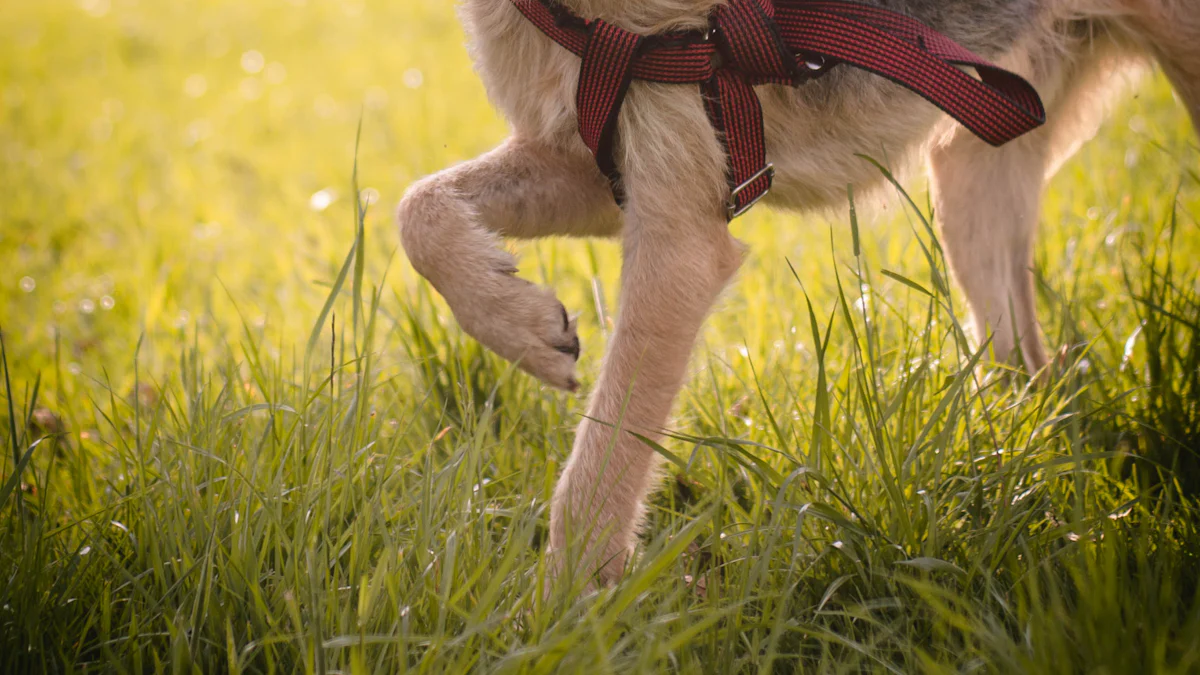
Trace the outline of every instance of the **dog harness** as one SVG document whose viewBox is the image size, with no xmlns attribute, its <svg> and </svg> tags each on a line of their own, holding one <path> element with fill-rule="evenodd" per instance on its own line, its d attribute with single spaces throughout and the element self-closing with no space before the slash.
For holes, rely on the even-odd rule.
<svg viewBox="0 0 1200 675">
<path fill-rule="evenodd" d="M 734 0 L 716 7 L 707 30 L 647 36 L 636 34 L 599 19 L 586 20 L 572 14 L 554 0 L 510 0 L 524 16 L 552 40 L 582 59 L 576 102 L 580 134 L 612 188 L 617 203 L 624 203 L 624 191 L 614 155 L 617 120 L 631 81 L 699 85 L 713 126 L 719 131 L 728 157 L 730 194 L 725 212 L 729 221 L 745 213 L 771 189 L 775 174 L 773 165 L 767 163 L 762 108 L 752 86 L 770 84 L 799 86 L 844 63 L 880 75 L 921 95 L 989 144 L 999 146 L 1045 123 L 1045 109 L 1036 90 L 1021 77 L 989 63 L 942 34 L 909 17 L 877 7 L 841 0 Z M 977 80 L 959 67 L 972 67 L 978 75 Z"/>
</svg>

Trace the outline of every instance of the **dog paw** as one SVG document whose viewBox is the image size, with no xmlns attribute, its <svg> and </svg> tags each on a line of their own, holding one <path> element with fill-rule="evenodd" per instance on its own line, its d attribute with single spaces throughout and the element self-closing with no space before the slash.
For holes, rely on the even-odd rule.
<svg viewBox="0 0 1200 675">
<path fill-rule="evenodd" d="M 499 273 L 467 303 L 450 303 L 463 329 L 491 350 L 551 386 L 568 391 L 576 391 L 579 385 L 575 376 L 576 364 L 581 352 L 580 342 L 576 331 L 576 321 L 571 319 L 552 291 L 516 277 L 508 269 Z"/>
</svg>

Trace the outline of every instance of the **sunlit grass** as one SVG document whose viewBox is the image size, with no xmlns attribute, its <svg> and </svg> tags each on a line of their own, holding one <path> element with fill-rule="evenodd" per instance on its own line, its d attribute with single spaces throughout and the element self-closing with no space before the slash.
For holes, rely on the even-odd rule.
<svg viewBox="0 0 1200 675">
<path fill-rule="evenodd" d="M 966 311 L 946 272 L 917 174 L 889 190 L 860 205 L 857 238 L 845 219 L 757 213 L 733 226 L 753 253 L 708 326 L 662 454 L 668 456 L 639 562 L 620 585 L 595 596 L 541 595 L 548 500 L 584 401 L 544 389 L 463 337 L 442 303 L 399 255 L 389 210 L 411 179 L 493 147 L 505 134 L 471 71 L 450 3 L 434 0 L 373 1 L 49 0 L 0 8 L 0 319 L 5 351 L 0 472 L 0 671 L 499 672 L 1193 672 L 1200 668 L 1200 522 L 1194 499 L 1200 487 L 1200 182 L 1196 136 L 1161 78 L 1148 79 L 1053 182 L 1045 203 L 1037 263 L 1043 327 L 1060 356 L 1052 385 L 1034 389 L 1021 374 L 982 373 L 960 330 Z M 525 277 L 552 284 L 581 321 L 584 389 L 595 379 L 617 294 L 618 252 L 613 242 L 518 243 Z"/>
</svg>

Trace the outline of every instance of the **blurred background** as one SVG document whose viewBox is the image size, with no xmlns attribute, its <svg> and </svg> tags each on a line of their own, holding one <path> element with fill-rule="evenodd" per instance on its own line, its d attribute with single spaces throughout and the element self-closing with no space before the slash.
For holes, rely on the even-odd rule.
<svg viewBox="0 0 1200 675">
<path fill-rule="evenodd" d="M 369 264 L 379 277 L 399 244 L 390 216 L 406 184 L 418 176 L 486 150 L 505 134 L 470 69 L 451 4 L 440 0 L 390 2 L 281 0 L 277 1 L 50 0 L 36 3 L 3 3 L 0 36 L 0 178 L 10 189 L 0 205 L 0 269 L 5 269 L 0 314 L 15 359 L 30 369 L 48 366 L 56 337 L 61 339 L 64 366 L 76 372 L 128 356 L 142 331 L 149 335 L 193 333 L 197 324 L 233 320 L 232 300 L 253 327 L 269 324 L 283 336 L 309 324 L 354 237 L 352 185 L 356 131 L 361 119 L 360 180 L 370 238 Z M 408 281 L 397 259 L 392 280 L 401 288 Z"/>
</svg>

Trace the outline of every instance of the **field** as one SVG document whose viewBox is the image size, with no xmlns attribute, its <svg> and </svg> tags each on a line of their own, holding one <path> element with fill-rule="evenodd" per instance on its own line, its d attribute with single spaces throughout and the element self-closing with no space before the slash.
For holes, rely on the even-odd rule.
<svg viewBox="0 0 1200 675">
<path fill-rule="evenodd" d="M 662 452 L 665 466 L 637 562 L 618 586 L 591 594 L 560 588 L 542 597 L 548 499 L 598 370 L 618 292 L 619 250 L 614 242 L 545 241 L 517 244 L 524 277 L 554 286 L 570 311 L 580 312 L 583 395 L 557 394 L 509 367 L 461 333 L 443 303 L 404 260 L 390 212 L 411 180 L 494 147 L 506 133 L 473 73 L 448 0 L 47 0 L 0 3 L 0 322 L 4 351 L 0 414 L 0 672 L 457 673 L 461 672 L 1200 673 L 1200 147 L 1186 115 L 1159 73 L 1135 80 L 1099 134 L 1055 177 L 1045 201 L 1036 263 L 1043 329 L 1058 354 L 1056 376 L 1039 388 L 1020 373 L 981 367 L 962 330 L 966 310 L 945 269 L 921 171 L 858 204 L 858 218 L 758 212 L 732 225 L 752 256 L 708 325 Z"/>
</svg>

